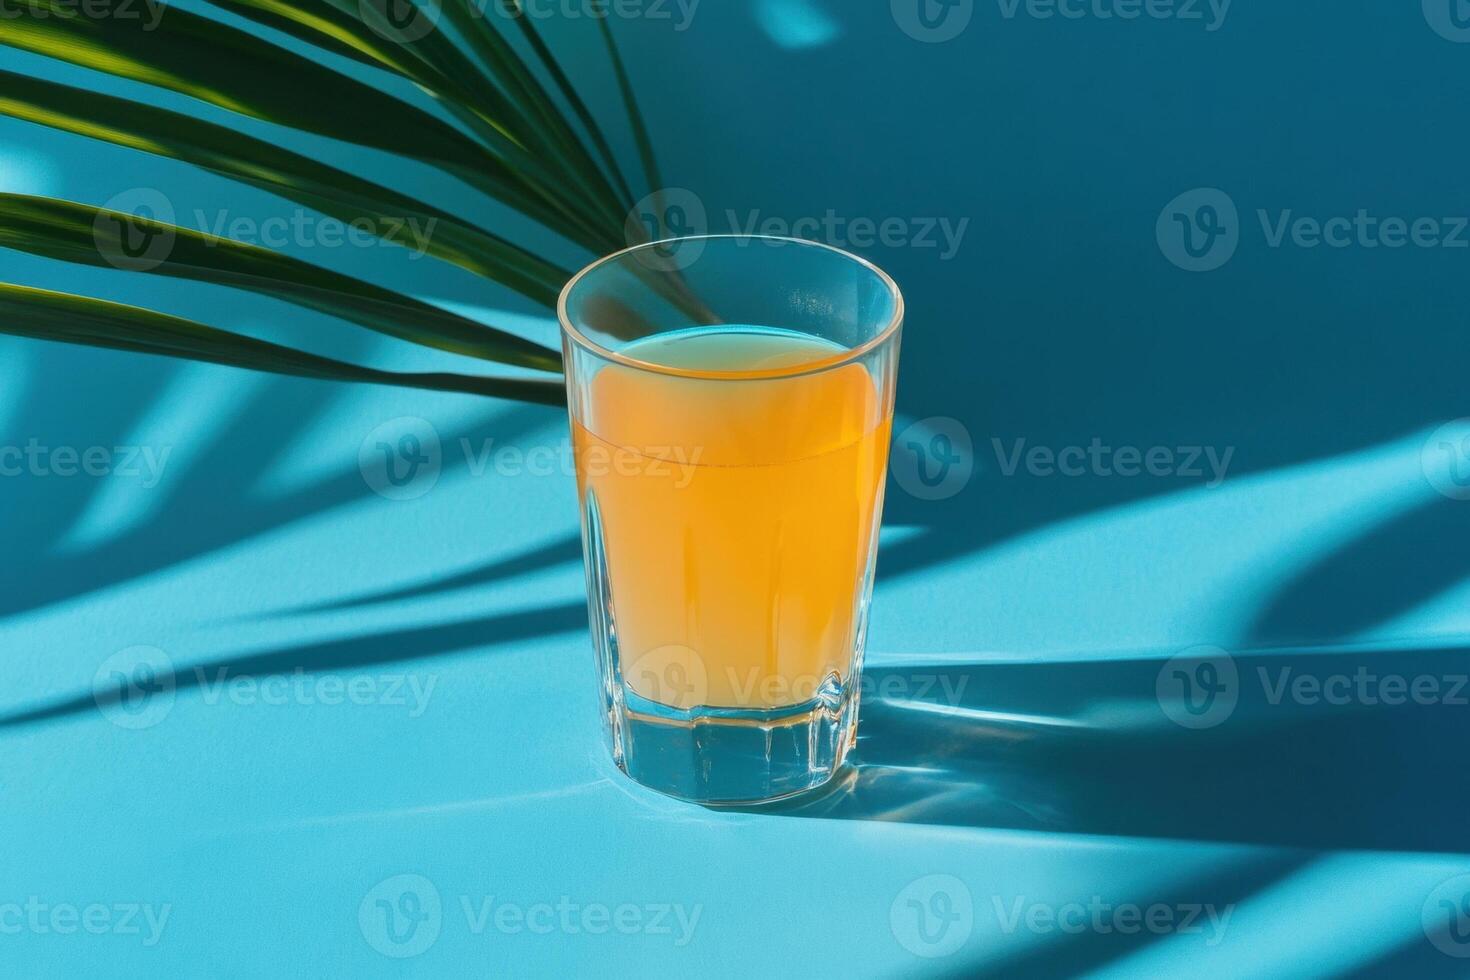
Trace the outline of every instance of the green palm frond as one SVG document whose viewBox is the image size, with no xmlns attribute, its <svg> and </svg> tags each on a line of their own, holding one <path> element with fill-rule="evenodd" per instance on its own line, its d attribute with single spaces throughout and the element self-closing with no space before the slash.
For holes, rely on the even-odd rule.
<svg viewBox="0 0 1470 980">
<path fill-rule="evenodd" d="M 0 193 L 0 245 L 70 262 L 150 273 L 221 284 L 257 292 L 327 313 L 390 336 L 461 355 L 549 371 L 561 369 L 560 353 L 509 333 L 458 316 L 431 305 L 351 277 L 317 267 L 278 252 L 133 215 L 55 199 Z"/>
<path fill-rule="evenodd" d="M 370 383 L 507 398 L 551 405 L 564 404 L 564 392 L 559 382 L 539 379 L 495 378 L 444 373 L 404 373 L 383 371 L 315 355 L 142 308 L 70 294 L 0 283 L 0 333 L 55 341 L 174 357 L 313 379 Z"/>
<path fill-rule="evenodd" d="M 549 307 L 570 273 L 493 233 L 469 226 L 446 212 L 313 159 L 219 125 L 160 108 L 0 70 L 0 113 L 67 132 L 185 162 L 285 197 L 343 221 L 382 230 L 388 239 L 414 221 L 421 228 L 434 221 L 435 232 L 425 243 L 428 253 L 499 283 Z"/>
<path fill-rule="evenodd" d="M 608 142 L 592 113 L 537 31 L 532 18 L 525 13 L 521 0 L 505 0 L 514 7 L 514 20 L 528 45 L 586 131 L 599 156 L 617 183 L 627 208 L 632 206 L 632 195 L 624 179 Z M 536 86 L 533 74 L 515 57 L 508 44 L 493 31 L 489 29 L 474 33 L 485 38 L 487 44 L 495 44 L 498 61 L 506 64 L 507 70 L 524 76 L 530 86 Z M 543 109 L 543 117 L 548 124 L 559 128 L 565 140 L 575 144 L 575 137 L 544 90 L 537 87 L 531 98 Z M 461 17 L 466 17 L 474 0 L 453 0 L 452 10 L 457 11 Z"/>
<path fill-rule="evenodd" d="M 633 92 L 631 81 L 626 70 L 607 21 L 603 19 L 598 22 L 625 108 L 631 123 L 647 179 L 651 187 L 657 192 L 663 188 L 650 136 Z"/>
<path fill-rule="evenodd" d="M 0 20 L 0 44 L 132 82 L 170 91 L 273 127 L 362 146 L 433 166 L 541 225 L 563 241 L 596 254 L 622 248 L 633 192 L 604 132 L 516 0 L 497 18 L 474 5 L 480 0 L 445 0 L 417 10 L 431 21 L 406 31 L 356 0 L 211 0 L 214 8 L 264 28 L 251 32 L 212 17 L 170 7 L 154 22 L 109 15 L 122 0 L 95 0 L 88 17 L 59 17 L 61 0 L 37 0 Z M 284 147 L 277 141 L 178 111 L 0 70 L 0 114 L 197 167 L 285 199 L 459 267 L 549 307 L 570 273 L 525 247 L 415 196 Z M 552 372 L 561 369 L 559 352 L 405 295 L 268 249 L 173 224 L 168 215 L 135 215 L 52 198 L 0 193 L 0 246 L 58 260 L 246 290 L 325 313 L 352 325 L 458 355 Z M 555 403 L 557 383 L 451 375 L 404 375 L 362 368 L 143 309 L 0 283 L 0 333 L 164 354 L 288 374 L 452 390 Z M 624 101 L 645 176 L 658 187 L 652 146 L 610 32 L 604 34 L 610 71 Z M 365 80 L 362 68 L 406 80 L 443 109 L 452 122 Z M 360 67 L 353 75 L 339 69 L 347 61 Z M 300 52 L 303 42 L 322 56 Z"/>
</svg>

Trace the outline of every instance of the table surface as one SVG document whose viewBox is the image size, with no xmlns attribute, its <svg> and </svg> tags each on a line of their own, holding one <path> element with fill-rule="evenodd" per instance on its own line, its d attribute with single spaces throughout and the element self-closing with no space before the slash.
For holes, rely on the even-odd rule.
<svg viewBox="0 0 1470 980">
<path fill-rule="evenodd" d="M 1211 582 L 1274 583 L 1292 537 L 1260 534 L 1262 515 L 1289 508 L 1294 526 L 1332 535 L 1355 508 L 1432 506 L 1415 446 L 1171 495 L 1040 532 L 970 558 L 879 577 L 857 772 L 825 798 L 764 812 L 720 812 L 662 798 L 620 777 L 599 739 L 571 480 L 560 472 L 515 475 L 516 451 L 562 445 L 566 426 L 554 410 L 478 404 L 466 398 L 238 377 L 221 369 L 127 364 L 131 376 L 167 374 L 164 403 L 193 411 L 122 413 L 103 431 L 98 401 L 37 393 L 30 431 L 51 446 L 85 431 L 88 445 L 173 446 L 163 480 L 31 478 L 10 539 L 57 541 L 5 590 L 13 612 L 0 628 L 13 676 L 1 699 L 5 899 L 146 905 L 169 914 L 156 946 L 149 935 L 7 935 L 5 959 L 21 975 L 63 975 L 94 965 L 110 975 L 183 975 L 195 964 L 227 974 L 371 975 L 820 972 L 897 975 L 972 968 L 1149 975 L 1206 961 L 1226 975 L 1314 973 L 1394 957 L 1437 956 L 1421 933 L 1420 908 L 1440 882 L 1466 870 L 1458 759 L 1465 707 L 1304 706 L 1267 697 L 1282 668 L 1323 677 L 1369 668 L 1412 675 L 1465 673 L 1465 653 L 1441 641 L 1366 644 L 1355 653 L 1288 650 L 1242 655 L 1223 626 L 1240 612 Z M 1221 725 L 1196 731 L 1174 724 L 1154 696 L 1162 660 L 1206 634 L 1237 651 L 1239 704 Z M 1015 909 L 1091 902 L 1232 908 L 1223 934 L 1121 935 L 1016 926 Z M 356 451 L 385 420 L 428 420 L 442 439 L 442 469 L 421 497 L 394 501 L 369 490 Z M 359 918 L 359 907 L 382 881 L 421 875 L 440 897 L 437 940 L 411 960 Z M 933 877 L 971 911 L 959 950 L 927 946 L 906 902 Z M 131 707 L 106 698 L 116 654 L 141 645 L 163 652 L 176 680 Z M 693 932 L 586 933 L 581 909 L 600 906 L 685 910 Z M 26 347 L 30 375 L 113 372 L 113 356 Z M 483 914 L 491 909 L 571 902 L 573 928 L 542 934 Z M 1425 629 L 1463 626 L 1464 596 L 1423 611 Z M 885 558 L 924 532 L 894 524 L 885 530 Z M 1122 593 L 1151 596 L 1149 614 L 1116 608 Z M 972 635 L 996 636 L 992 649 L 963 650 Z"/>
<path fill-rule="evenodd" d="M 660 62 L 665 28 L 624 25 L 656 133 L 682 133 L 712 105 L 721 123 L 698 139 L 667 137 L 666 169 L 699 186 L 711 210 L 972 217 L 970 239 L 952 263 L 920 248 L 874 248 L 911 298 L 899 402 L 900 453 L 956 420 L 970 443 L 940 500 L 898 472 L 889 485 L 856 766 L 831 793 L 758 811 L 719 811 L 661 798 L 620 777 L 600 741 L 565 420 L 557 411 L 447 395 L 327 384 L 22 341 L 0 341 L 0 442 L 41 460 L 0 479 L 6 563 L 0 575 L 0 839 L 0 969 L 12 976 L 1116 975 L 1451 975 L 1470 951 L 1442 924 L 1470 888 L 1463 758 L 1470 662 L 1470 503 L 1448 494 L 1432 431 L 1464 412 L 1463 257 L 1273 249 L 1256 234 L 1224 270 L 1195 276 L 1167 264 L 1153 239 L 1158 208 L 1184 187 L 1228 186 L 1248 217 L 1253 207 L 1438 215 L 1463 207 L 1465 53 L 1417 20 L 1364 4 L 1333 49 L 1367 52 L 1372 37 L 1424 71 L 1408 104 L 1371 72 L 1342 78 L 1311 11 L 1239 11 L 1218 36 L 1176 25 L 1068 25 L 980 11 L 985 27 L 947 46 L 896 38 L 886 11 L 838 16 L 832 3 L 791 1 L 712 11 Z M 125 186 L 165 186 L 178 205 L 261 215 L 280 205 L 187 169 L 0 121 L 4 187 L 99 202 Z M 401 368 L 441 362 L 266 300 L 6 256 L 6 280 L 90 291 Z M 395 275 L 424 297 L 549 340 L 555 324 L 454 274 L 361 251 L 305 256 L 367 277 Z M 1092 463 L 1076 478 L 1041 464 L 1009 465 L 1017 448 L 1087 446 L 1168 450 L 1164 472 L 1132 476 Z M 439 453 L 404 492 L 383 489 L 375 445 L 404 431 L 433 432 Z M 1167 694 L 1186 651 L 1234 674 L 1203 722 Z M 1344 162 L 1336 97 L 1385 140 Z M 145 662 L 156 668 L 151 696 L 118 700 L 115 678 Z M 106 473 L 69 475 L 63 448 L 104 451 Z M 858 69 L 878 51 L 907 81 L 900 91 Z M 694 62 L 708 68 L 683 87 L 647 84 Z M 736 75 L 740 52 L 757 53 L 773 77 Z M 1290 85 L 1312 98 L 1288 108 L 1269 94 Z M 1223 483 L 1211 478 L 1206 447 L 1230 463 Z M 410 168 L 416 189 L 447 186 Z"/>
</svg>

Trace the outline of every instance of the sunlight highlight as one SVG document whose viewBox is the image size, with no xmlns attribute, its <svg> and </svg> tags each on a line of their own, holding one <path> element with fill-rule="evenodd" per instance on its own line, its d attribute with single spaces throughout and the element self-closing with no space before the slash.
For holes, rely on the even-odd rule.
<svg viewBox="0 0 1470 980">
<path fill-rule="evenodd" d="M 54 178 L 55 166 L 49 157 L 33 151 L 23 150 L 11 145 L 0 152 L 0 191 L 36 195 L 50 195 L 56 193 L 58 182 Z"/>
<path fill-rule="evenodd" d="M 827 45 L 841 35 L 841 28 L 835 18 L 820 7 L 817 0 L 758 0 L 754 11 L 757 22 L 777 45 L 790 50 L 810 49 Z"/>
</svg>

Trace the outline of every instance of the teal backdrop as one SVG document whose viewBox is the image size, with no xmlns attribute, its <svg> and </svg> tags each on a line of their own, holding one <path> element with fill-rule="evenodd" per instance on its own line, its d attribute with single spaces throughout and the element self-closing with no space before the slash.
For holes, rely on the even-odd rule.
<svg viewBox="0 0 1470 980">
<path fill-rule="evenodd" d="M 830 794 L 760 811 L 714 811 L 652 795 L 617 774 L 600 739 L 563 413 L 461 396 L 287 379 L 134 355 L 0 338 L 0 656 L 0 972 L 16 977 L 303 976 L 1461 976 L 1470 959 L 1470 855 L 1463 751 L 1470 724 L 1470 431 L 1468 399 L 1470 4 L 1072 0 L 707 0 L 694 6 L 649 1 L 613 19 L 677 209 L 651 216 L 670 232 L 789 232 L 855 249 L 895 275 L 909 302 L 857 767 Z M 249 232 L 294 206 L 186 166 L 0 118 L 0 188 L 100 204 L 140 187 L 163 193 L 184 226 Z M 453 361 L 248 293 L 1 253 L 3 280 L 126 301 L 386 368 L 435 370 Z M 283 250 L 555 344 L 553 318 L 461 271 L 393 247 L 334 245 L 313 225 Z M 293 136 L 290 144 L 428 198 L 576 267 L 584 256 L 431 170 L 364 149 Z M 637 158 L 585 4 L 545 3 L 549 33 L 632 170 Z M 278 139 L 276 130 L 166 94 L 0 48 L 0 66 L 169 106 Z M 376 446 L 417 433 L 427 454 L 396 486 Z"/>
</svg>

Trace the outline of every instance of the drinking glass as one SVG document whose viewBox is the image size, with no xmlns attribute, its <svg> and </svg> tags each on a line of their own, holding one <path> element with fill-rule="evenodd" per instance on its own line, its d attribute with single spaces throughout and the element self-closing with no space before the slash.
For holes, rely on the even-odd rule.
<svg viewBox="0 0 1470 980">
<path fill-rule="evenodd" d="M 833 247 L 790 239 L 711 235 L 636 246 L 593 263 L 567 285 L 559 301 L 591 620 L 607 739 L 616 764 L 633 779 L 665 794 L 706 803 L 746 803 L 773 799 L 815 788 L 833 777 L 855 740 L 863 655 L 890 436 L 903 302 L 894 280 L 870 263 Z"/>
</svg>

